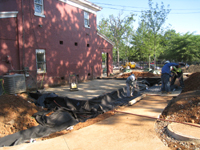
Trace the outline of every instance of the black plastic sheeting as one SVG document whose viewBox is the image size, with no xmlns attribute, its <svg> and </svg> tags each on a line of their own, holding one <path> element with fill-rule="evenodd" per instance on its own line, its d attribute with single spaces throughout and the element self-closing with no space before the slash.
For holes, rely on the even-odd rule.
<svg viewBox="0 0 200 150">
<path fill-rule="evenodd" d="M 143 83 L 149 86 L 154 86 L 152 85 L 159 84 L 160 83 L 161 85 L 161 78 L 157 78 L 153 77 L 155 78 L 139 78 L 137 79 L 138 81 Z"/>
<path fill-rule="evenodd" d="M 88 100 L 79 100 L 67 97 L 60 97 L 53 93 L 42 94 L 38 92 L 36 93 L 30 93 L 30 96 L 35 99 L 35 104 L 43 107 L 48 108 L 48 111 L 38 112 L 33 115 L 37 121 L 40 125 L 18 132 L 17 133 L 0 138 L 0 147 L 17 145 L 25 142 L 33 138 L 38 138 L 50 135 L 49 134 L 64 130 L 71 126 L 76 124 L 79 122 L 83 122 L 90 118 L 94 118 L 98 115 L 106 112 L 113 109 L 118 106 L 123 106 L 127 105 L 129 101 L 141 95 L 139 91 L 141 89 L 134 91 L 134 97 L 130 98 L 126 97 L 126 87 L 113 91 L 113 92 L 98 96 Z M 146 78 L 144 79 L 139 79 L 139 81 L 147 85 L 157 84 L 161 80 L 158 78 L 154 78 L 152 79 Z M 46 114 L 53 111 L 52 115 L 46 116 Z"/>
<path fill-rule="evenodd" d="M 3 87 L 3 83 L 1 75 L 0 77 L 0 97 L 4 92 Z"/>
<path fill-rule="evenodd" d="M 32 138 L 38 138 L 43 137 L 55 132 L 64 130 L 71 126 L 76 124 L 79 122 L 83 122 L 90 118 L 93 118 L 100 114 L 104 113 L 115 108 L 116 106 L 120 106 L 127 105 L 130 100 L 134 98 L 134 97 L 130 98 L 126 98 L 126 88 L 122 88 L 107 94 L 96 97 L 89 100 L 78 100 L 66 97 L 59 97 L 52 93 L 47 94 L 35 93 L 30 93 L 30 96 L 37 99 L 35 102 L 36 105 L 47 107 L 49 111 L 38 112 L 34 114 L 35 118 L 40 125 L 18 132 L 17 133 L 0 138 L 0 147 L 17 145 L 23 143 Z M 53 111 L 52 115 L 46 116 L 46 114 Z M 135 96 L 140 96 L 139 92 L 135 92 Z"/>
</svg>

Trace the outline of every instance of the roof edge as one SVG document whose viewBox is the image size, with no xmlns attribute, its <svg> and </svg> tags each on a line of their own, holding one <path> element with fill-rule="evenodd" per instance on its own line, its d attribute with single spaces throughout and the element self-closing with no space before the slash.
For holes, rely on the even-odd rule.
<svg viewBox="0 0 200 150">
<path fill-rule="evenodd" d="M 108 38 L 103 34 L 97 31 L 97 35 L 98 35 L 107 41 L 114 46 L 115 44 Z"/>
<path fill-rule="evenodd" d="M 66 3 L 75 7 L 80 8 L 82 9 L 93 13 L 96 14 L 96 12 L 102 10 L 102 7 L 99 6 L 86 0 L 59 0 L 59 1 Z"/>
</svg>

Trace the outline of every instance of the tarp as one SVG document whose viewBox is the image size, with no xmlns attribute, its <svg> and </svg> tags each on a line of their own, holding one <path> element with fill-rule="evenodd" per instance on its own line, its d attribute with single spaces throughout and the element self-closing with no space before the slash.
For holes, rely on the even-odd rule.
<svg viewBox="0 0 200 150">
<path fill-rule="evenodd" d="M 38 112 L 33 115 L 37 121 L 40 125 L 18 132 L 17 133 L 0 138 L 0 147 L 7 146 L 17 145 L 33 138 L 38 138 L 43 137 L 55 132 L 64 130 L 71 126 L 76 124 L 79 122 L 83 122 L 90 118 L 93 118 L 100 114 L 102 114 L 110 110 L 113 110 L 115 107 L 120 106 L 127 105 L 129 101 L 141 95 L 139 91 L 146 90 L 147 86 L 158 83 L 160 80 L 160 78 L 146 78 L 144 79 L 138 79 L 138 87 L 140 88 L 134 91 L 134 97 L 129 98 L 125 96 L 127 95 L 126 87 L 113 91 L 113 92 L 98 96 L 88 100 L 79 100 L 67 97 L 60 97 L 54 93 L 50 93 L 42 94 L 39 92 L 34 93 L 30 93 L 30 96 L 35 99 L 35 105 L 44 107 L 49 109 L 48 111 Z M 47 116 L 46 114 L 53 111 L 52 115 Z"/>
<path fill-rule="evenodd" d="M 89 100 L 80 100 L 74 99 L 67 97 L 61 97 L 57 96 L 53 93 L 49 93 L 44 95 L 40 93 L 31 93 L 30 95 L 37 98 L 36 105 L 40 105 L 48 108 L 48 111 L 38 112 L 34 115 L 35 119 L 40 125 L 18 132 L 17 133 L 0 138 L 0 147 L 17 145 L 33 138 L 38 138 L 43 137 L 55 132 L 64 130 L 71 126 L 76 124 L 79 122 L 83 122 L 90 118 L 93 118 L 100 114 L 104 113 L 115 108 L 117 106 L 127 105 L 130 100 L 135 97 L 130 98 L 126 97 L 126 88 L 122 88 L 107 94 L 98 96 L 93 98 Z M 140 96 L 139 92 L 135 91 L 134 97 Z M 48 113 L 53 111 L 52 115 L 47 116 Z"/>
<path fill-rule="evenodd" d="M 3 95 L 4 91 L 3 82 L 3 80 L 0 75 L 0 96 Z"/>
</svg>

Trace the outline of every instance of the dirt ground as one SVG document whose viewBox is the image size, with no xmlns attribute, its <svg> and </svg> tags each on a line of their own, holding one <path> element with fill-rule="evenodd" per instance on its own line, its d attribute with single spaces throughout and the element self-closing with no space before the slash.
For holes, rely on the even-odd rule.
<svg viewBox="0 0 200 150">
<path fill-rule="evenodd" d="M 29 98 L 26 93 L 21 94 L 11 95 L 4 94 L 0 96 L 0 138 L 34 126 L 37 126 L 38 124 L 32 116 L 35 113 L 42 110 L 42 108 L 35 106 L 32 102 L 33 100 Z M 190 75 L 188 79 L 184 81 L 185 87 L 180 95 L 176 98 L 171 101 L 171 105 L 164 110 L 161 116 L 162 118 L 174 120 L 180 122 L 200 123 L 200 91 L 195 91 L 200 89 L 200 72 L 197 72 Z M 36 140 L 43 140 L 62 135 L 79 129 L 90 125 L 100 121 L 113 115 L 114 115 L 113 110 L 108 112 L 100 115 L 93 119 L 89 119 L 85 122 L 79 123 L 73 127 L 73 130 L 67 130 L 59 132 L 54 133 L 46 137 L 41 138 Z M 154 77 L 153 73 L 132 72 L 138 77 Z M 174 145 L 174 143 L 169 141 L 168 146 L 172 149 L 176 149 L 177 146 Z M 125 74 L 120 77 L 125 78 L 131 74 L 129 73 Z M 163 136 L 158 135 L 162 140 Z M 189 66 L 188 70 L 191 68 Z"/>
</svg>

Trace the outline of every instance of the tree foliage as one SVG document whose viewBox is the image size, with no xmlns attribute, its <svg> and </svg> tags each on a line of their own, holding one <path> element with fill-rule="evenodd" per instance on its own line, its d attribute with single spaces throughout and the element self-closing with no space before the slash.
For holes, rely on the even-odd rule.
<svg viewBox="0 0 200 150">
<path fill-rule="evenodd" d="M 177 34 L 176 34 L 170 39 L 170 43 L 168 43 L 167 48 L 164 53 L 165 57 L 170 60 L 182 62 L 189 62 L 196 61 L 200 59 L 200 36 L 198 35 L 194 35 L 191 33 L 187 33 L 183 35 Z"/>
<path fill-rule="evenodd" d="M 150 60 L 154 59 L 154 62 L 156 62 L 156 58 L 159 59 L 168 60 L 176 62 L 191 62 L 200 60 L 200 35 L 195 35 L 192 33 L 181 34 L 176 32 L 175 30 L 171 29 L 164 30 L 163 25 L 165 22 L 170 11 L 170 9 L 165 9 L 162 2 L 159 9 L 157 2 L 155 8 L 153 8 L 153 4 L 152 0 L 149 0 L 149 10 L 142 12 L 141 18 L 138 28 L 134 31 L 132 24 L 134 20 L 134 15 L 130 14 L 129 16 L 122 17 L 121 13 L 116 17 L 112 15 L 107 19 L 103 18 L 99 23 L 98 27 L 98 31 L 106 36 L 115 43 L 113 51 L 113 60 L 117 62 L 120 60 L 143 61 Z"/>
<path fill-rule="evenodd" d="M 160 33 L 162 25 L 164 24 L 170 11 L 170 9 L 166 9 L 165 10 L 164 5 L 162 1 L 161 5 L 159 9 L 158 3 L 156 3 L 156 7 L 154 9 L 152 0 L 149 0 L 149 10 L 142 12 L 141 20 L 145 23 L 147 28 L 149 31 L 149 33 L 152 33 L 153 44 L 154 62 L 156 62 L 156 57 L 159 52 L 157 52 L 159 45 L 158 38 L 158 34 Z"/>
<path fill-rule="evenodd" d="M 129 39 L 130 34 L 132 30 L 132 24 L 134 20 L 134 15 L 132 14 L 129 16 L 122 17 L 122 13 L 118 13 L 120 14 L 116 17 L 112 15 L 110 15 L 108 19 L 102 19 L 99 23 L 98 27 L 98 31 L 105 35 L 116 44 L 114 46 L 113 56 L 117 58 L 116 59 L 117 63 L 119 63 L 120 55 L 119 56 L 120 50 L 120 48 L 122 48 L 126 50 L 124 46 L 127 44 L 127 40 Z"/>
</svg>

